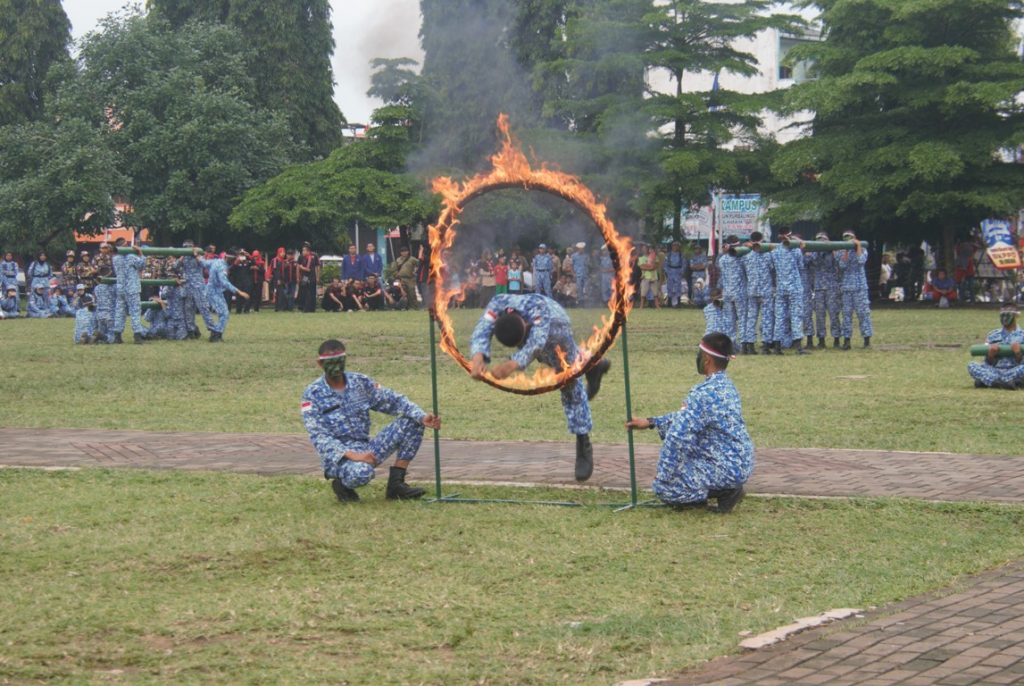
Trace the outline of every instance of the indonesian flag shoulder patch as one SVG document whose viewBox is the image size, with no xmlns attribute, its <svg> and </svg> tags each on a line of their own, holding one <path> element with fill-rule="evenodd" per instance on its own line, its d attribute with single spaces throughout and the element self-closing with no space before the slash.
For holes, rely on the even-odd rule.
<svg viewBox="0 0 1024 686">
<path fill-rule="evenodd" d="M 313 410 L 313 403 L 310 401 L 303 401 L 300 406 L 301 412 L 305 413 Z"/>
</svg>

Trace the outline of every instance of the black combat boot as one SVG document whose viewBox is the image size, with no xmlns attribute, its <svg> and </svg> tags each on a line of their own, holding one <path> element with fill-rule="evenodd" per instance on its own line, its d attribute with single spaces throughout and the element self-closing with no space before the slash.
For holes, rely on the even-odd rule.
<svg viewBox="0 0 1024 686">
<path fill-rule="evenodd" d="M 122 334 L 120 333 L 115 333 L 113 341 L 114 344 L 121 344 L 123 343 Z"/>
<path fill-rule="evenodd" d="M 806 348 L 811 350 L 814 346 L 814 339 L 813 335 L 808 335 L 807 337 Z"/>
<path fill-rule="evenodd" d="M 717 507 L 709 508 L 713 511 L 722 514 L 730 513 L 740 501 L 744 498 L 745 494 L 744 488 L 741 486 L 733 489 L 711 490 L 708 497 L 717 499 Z"/>
<path fill-rule="evenodd" d="M 580 482 L 585 482 L 591 477 L 593 470 L 593 450 L 588 434 L 580 434 L 576 436 L 575 479 Z"/>
<path fill-rule="evenodd" d="M 392 466 L 390 469 L 388 482 L 386 490 L 386 498 L 390 500 L 409 500 L 421 498 L 425 493 L 424 489 L 409 486 L 405 483 L 406 469 Z"/>
<path fill-rule="evenodd" d="M 863 347 L 866 348 L 870 348 L 870 342 L 871 338 L 870 336 L 866 336 L 865 338 L 864 336 L 864 342 Z"/>
<path fill-rule="evenodd" d="M 762 353 L 766 355 L 772 353 L 772 347 L 771 343 L 767 342 L 762 342 Z"/>
<path fill-rule="evenodd" d="M 758 352 L 756 348 L 756 343 L 752 342 L 749 345 L 748 354 L 753 355 L 758 355 Z"/>
<path fill-rule="evenodd" d="M 598 394 L 603 376 L 607 373 L 611 365 L 610 361 L 606 359 L 602 359 L 585 374 L 588 400 L 592 399 Z"/>
<path fill-rule="evenodd" d="M 802 346 L 802 340 L 799 339 L 794 342 L 794 346 L 795 354 L 800 355 L 807 355 L 812 354 Z"/>
<path fill-rule="evenodd" d="M 773 345 L 774 347 L 774 355 L 783 355 L 783 353 L 781 341 L 775 341 Z"/>
<path fill-rule="evenodd" d="M 145 341 L 145 335 L 138 333 L 133 333 L 133 342 L 136 344 L 143 344 Z"/>
<path fill-rule="evenodd" d="M 834 337 L 833 346 L 834 349 L 838 349 L 841 347 L 840 338 L 838 337 Z"/>
<path fill-rule="evenodd" d="M 358 502 L 360 499 L 358 493 L 353 489 L 346 487 L 339 478 L 336 478 L 331 481 L 332 488 L 339 502 L 345 503 L 352 502 Z"/>
<path fill-rule="evenodd" d="M 818 337 L 818 343 L 817 348 L 820 349 L 825 349 L 826 347 L 825 338 L 823 337 Z"/>
<path fill-rule="evenodd" d="M 213 343 L 217 342 L 221 342 L 223 340 L 221 332 L 210 332 L 209 338 L 209 342 Z"/>
<path fill-rule="evenodd" d="M 851 350 L 851 340 L 850 338 L 846 338 L 844 337 L 843 341 L 842 350 Z"/>
</svg>

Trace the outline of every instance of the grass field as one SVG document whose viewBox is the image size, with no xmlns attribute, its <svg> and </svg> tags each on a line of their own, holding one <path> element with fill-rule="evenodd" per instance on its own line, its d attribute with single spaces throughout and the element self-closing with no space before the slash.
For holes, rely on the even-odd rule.
<svg viewBox="0 0 1024 686">
<path fill-rule="evenodd" d="M 735 649 L 741 630 L 758 632 L 834 607 L 868 607 L 940 587 L 960 576 L 1024 556 L 1024 508 L 881 501 L 749 499 L 731 517 L 653 509 L 615 515 L 610 509 L 445 505 L 384 502 L 379 482 L 368 499 L 354 508 L 337 505 L 322 483 L 308 478 L 97 470 L 49 473 L 30 470 L 0 470 L 0 588 L 0 683 L 95 684 L 480 684 L 489 685 L 612 684 L 622 679 L 671 674 L 691 664 Z M 478 496 L 514 495 L 510 489 L 463 490 Z M 559 492 L 533 491 L 530 497 L 559 497 Z"/>
<path fill-rule="evenodd" d="M 0 427 L 90 427 L 208 431 L 301 432 L 297 398 L 316 374 L 315 348 L 326 337 L 341 337 L 349 346 L 348 369 L 365 372 L 402 391 L 424 407 L 430 407 L 428 320 L 424 313 L 279 314 L 269 312 L 233 317 L 223 346 L 197 341 L 95 347 L 71 345 L 71 319 L 0 322 L 8 401 L 0 405 Z M 1009 392 L 975 390 L 966 372 L 967 348 L 999 325 L 995 313 L 982 310 L 889 309 L 875 312 L 874 350 L 820 351 L 809 357 L 740 357 L 731 367 L 756 446 L 884 449 L 1020 455 L 1019 396 Z M 564 440 L 568 437 L 556 393 L 534 398 L 514 396 L 474 382 L 446 356 L 441 353 L 439 383 L 445 437 L 488 440 Z M 693 369 L 693 349 L 704 327 L 700 311 L 634 311 L 629 326 L 633 406 L 638 417 L 674 410 L 697 377 Z M 611 352 L 614 367 L 593 407 L 596 442 L 625 442 L 622 349 Z M 462 311 L 456 315 L 459 339 L 466 345 L 478 312 Z M 601 313 L 597 309 L 572 313 L 579 332 L 588 331 Z M 655 440 L 653 432 L 640 432 L 637 440 Z"/>
</svg>

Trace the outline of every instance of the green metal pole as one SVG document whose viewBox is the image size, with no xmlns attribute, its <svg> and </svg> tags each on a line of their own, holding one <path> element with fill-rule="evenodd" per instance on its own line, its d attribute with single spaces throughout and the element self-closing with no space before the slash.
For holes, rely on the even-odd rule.
<svg viewBox="0 0 1024 686">
<path fill-rule="evenodd" d="M 633 419 L 632 413 L 630 379 L 627 327 L 624 320 L 621 331 L 623 358 L 625 397 L 625 402 L 627 422 Z M 631 497 L 631 505 L 636 508 L 638 500 L 633 432 L 631 428 L 627 433 Z"/>
<path fill-rule="evenodd" d="M 193 248 L 175 248 L 153 247 L 147 246 L 142 248 L 142 254 L 149 256 L 193 256 Z M 134 253 L 134 248 L 126 246 L 116 247 L 116 251 L 120 254 L 130 254 Z"/>
<path fill-rule="evenodd" d="M 984 357 L 988 355 L 989 344 L 977 344 L 970 347 L 970 355 L 976 357 Z M 1005 358 L 1014 356 L 1010 345 L 1004 345 L 999 345 L 999 350 L 996 355 L 997 358 Z"/>
<path fill-rule="evenodd" d="M 437 375 L 436 336 L 436 325 L 433 311 L 428 311 L 430 326 L 430 351 L 433 413 L 435 417 L 439 416 L 439 405 Z M 435 496 L 439 501 L 442 497 L 441 472 L 439 430 L 433 429 L 435 473 Z"/>
</svg>

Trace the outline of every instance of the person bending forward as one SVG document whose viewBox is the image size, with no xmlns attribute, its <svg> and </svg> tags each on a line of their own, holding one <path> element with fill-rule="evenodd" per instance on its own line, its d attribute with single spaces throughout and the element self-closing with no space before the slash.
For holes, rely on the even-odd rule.
<svg viewBox="0 0 1024 686">
<path fill-rule="evenodd" d="M 472 334 L 470 374 L 480 381 L 488 371 L 496 379 L 503 379 L 518 371 L 523 370 L 535 359 L 557 370 L 563 369 L 558 351 L 568 360 L 575 360 L 579 354 L 568 315 L 560 305 L 550 298 L 537 294 L 521 295 L 499 295 L 492 298 Z M 570 432 L 576 435 L 576 452 L 575 477 L 577 481 L 587 481 L 593 472 L 592 446 L 589 439 L 592 423 L 589 400 L 596 396 L 603 376 L 610 366 L 610 361 L 603 359 L 588 371 L 586 390 L 580 377 L 561 388 L 561 399 Z M 518 349 L 509 360 L 493 365 L 489 370 L 491 335 L 505 346 Z"/>
<path fill-rule="evenodd" d="M 743 419 L 739 394 L 725 371 L 733 354 L 732 342 L 725 333 L 713 333 L 702 337 L 696 359 L 698 372 L 707 378 L 692 388 L 680 410 L 658 417 L 632 420 L 625 425 L 631 429 L 657 429 L 663 441 L 653 487 L 654 493 L 666 504 L 681 509 L 706 506 L 709 498 L 717 499 L 717 512 L 724 513 L 731 511 L 744 496 L 744 484 L 751 474 L 754 463 L 754 449 Z"/>
<path fill-rule="evenodd" d="M 332 339 L 324 342 L 319 348 L 318 363 L 325 373 L 322 377 L 308 386 L 303 395 L 300 407 L 302 419 L 315 449 L 321 458 L 325 478 L 332 480 L 332 489 L 340 502 L 352 502 L 360 500 L 355 488 L 368 484 L 375 476 L 374 469 L 393 453 L 397 453 L 395 465 L 391 467 L 385 497 L 392 500 L 418 499 L 424 494 L 423 489 L 410 487 L 405 482 L 406 469 L 420 447 L 425 427 L 440 429 L 441 419 L 425 412 L 404 396 L 382 386 L 366 375 L 345 371 L 345 345 L 340 341 Z M 370 439 L 370 410 L 398 417 Z"/>
</svg>

